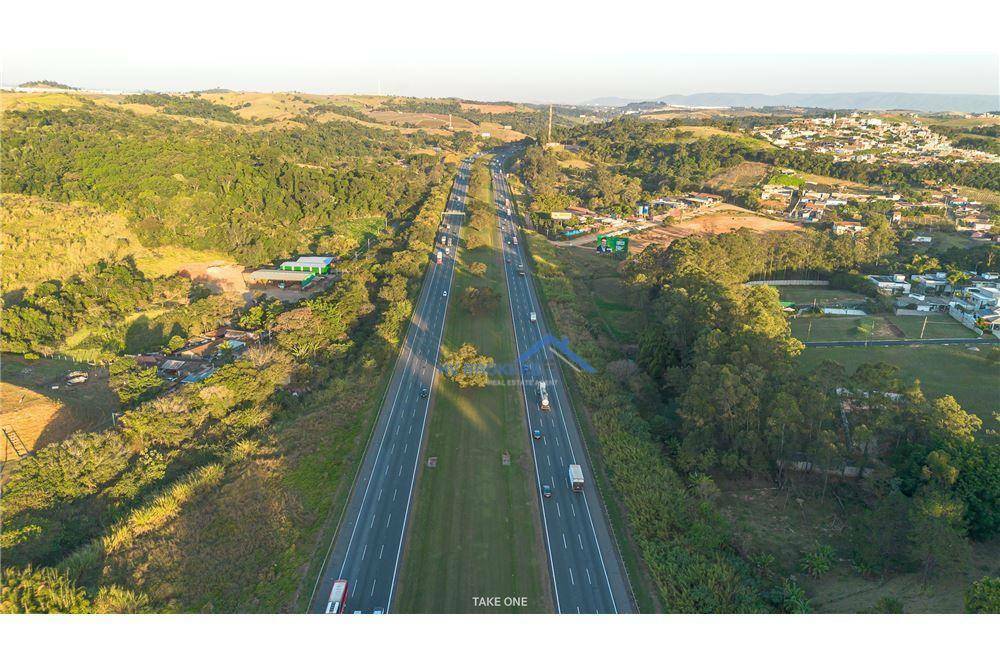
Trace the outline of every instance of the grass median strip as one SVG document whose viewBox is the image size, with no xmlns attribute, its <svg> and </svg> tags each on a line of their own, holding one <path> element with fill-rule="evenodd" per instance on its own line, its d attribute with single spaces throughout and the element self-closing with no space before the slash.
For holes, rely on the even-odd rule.
<svg viewBox="0 0 1000 667">
<path fill-rule="evenodd" d="M 463 389 L 443 377 L 437 385 L 424 458 L 437 457 L 436 468 L 423 467 L 418 481 L 397 603 L 400 612 L 468 613 L 473 612 L 545 612 L 551 608 L 535 494 L 533 469 L 519 386 L 493 376 L 487 387 Z M 516 358 L 502 268 L 498 260 L 499 237 L 486 167 L 480 163 L 474 168 L 469 201 L 469 219 L 462 231 L 462 244 L 443 341 L 442 356 L 468 342 L 500 364 Z M 480 303 L 471 308 L 472 301 L 464 296 L 468 288 L 480 289 Z"/>
</svg>

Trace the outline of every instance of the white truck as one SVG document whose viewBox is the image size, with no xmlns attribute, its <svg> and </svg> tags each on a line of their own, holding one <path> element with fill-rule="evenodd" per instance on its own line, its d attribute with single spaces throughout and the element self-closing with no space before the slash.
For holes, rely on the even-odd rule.
<svg viewBox="0 0 1000 667">
<path fill-rule="evenodd" d="M 441 265 L 443 262 L 443 256 L 441 251 L 437 251 L 436 256 L 436 264 Z"/>
<path fill-rule="evenodd" d="M 547 391 L 546 384 L 544 381 L 538 383 L 538 393 L 540 405 L 540 409 L 547 412 L 551 408 Z"/>
<path fill-rule="evenodd" d="M 584 478 L 581 466 L 577 464 L 573 464 L 568 467 L 568 482 L 569 486 L 573 492 L 579 492 L 583 491 L 584 483 Z"/>
</svg>

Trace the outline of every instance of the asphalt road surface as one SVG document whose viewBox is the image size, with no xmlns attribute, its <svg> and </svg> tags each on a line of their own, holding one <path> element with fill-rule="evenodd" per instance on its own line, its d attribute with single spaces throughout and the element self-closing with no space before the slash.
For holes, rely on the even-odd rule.
<svg viewBox="0 0 1000 667">
<path fill-rule="evenodd" d="M 573 415 L 556 357 L 547 345 L 541 344 L 549 336 L 515 224 L 509 189 L 501 170 L 502 163 L 516 148 L 505 148 L 490 162 L 502 242 L 502 252 L 519 359 L 514 368 L 523 390 L 535 465 L 537 488 L 556 609 L 560 613 L 623 613 L 635 611 L 624 569 L 618 556 L 585 452 L 582 438 Z M 582 465 L 585 481 L 584 492 L 574 492 L 569 488 L 568 469 L 571 464 Z M 545 382 L 550 404 L 550 410 L 541 410 L 538 383 Z M 550 486 L 552 497 L 543 498 L 542 485 Z M 541 438 L 532 437 L 537 428 Z"/>
<path fill-rule="evenodd" d="M 435 240 L 435 251 L 442 251 L 442 264 L 429 258 L 429 267 L 370 441 L 341 524 L 329 550 L 311 599 L 310 612 L 325 613 L 334 580 L 342 579 L 349 581 L 345 613 L 389 613 L 396 587 L 405 532 L 434 383 L 445 319 L 450 298 L 460 226 L 464 219 L 471 160 L 465 160 L 456 176 L 444 220 Z"/>
</svg>

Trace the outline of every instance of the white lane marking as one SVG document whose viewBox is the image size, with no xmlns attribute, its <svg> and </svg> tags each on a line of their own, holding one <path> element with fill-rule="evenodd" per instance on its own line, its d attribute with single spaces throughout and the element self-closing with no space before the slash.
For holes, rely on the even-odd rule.
<svg viewBox="0 0 1000 667">
<path fill-rule="evenodd" d="M 586 577 L 587 575 L 588 584 L 592 584 L 591 576 L 589 570 L 589 568 L 587 568 L 586 570 L 585 568 Z"/>
<path fill-rule="evenodd" d="M 400 465 L 399 471 L 397 476 L 400 477 L 401 477 L 402 472 L 404 466 Z"/>
<path fill-rule="evenodd" d="M 414 349 L 414 342 L 419 332 L 414 323 L 422 307 L 426 305 L 432 290 L 422 288 L 415 311 L 408 325 L 404 340 L 404 345 L 407 350 L 406 358 L 402 365 L 398 362 L 403 359 L 402 350 L 397 360 L 397 367 L 400 372 L 399 379 L 387 418 L 387 423 L 391 423 L 392 417 L 406 379 L 406 374 Z M 349 559 L 357 527 L 360 522 L 356 520 L 352 529 L 341 570 L 338 578 L 343 578 Z M 358 514 L 363 514 L 371 484 L 375 475 L 370 475 L 367 481 Z M 388 427 L 382 433 L 372 469 L 376 469 L 388 431 Z M 431 274 L 428 285 L 432 288 L 436 274 Z M 330 544 L 333 549 L 334 540 Z M 390 387 L 393 382 L 390 378 Z M 374 515 L 371 523 L 374 524 Z"/>
<path fill-rule="evenodd" d="M 546 455 L 547 463 L 550 468 L 551 466 L 551 460 L 549 456 L 550 455 Z"/>
<path fill-rule="evenodd" d="M 410 426 L 408 429 L 408 435 L 411 434 L 412 434 L 412 422 Z"/>
<path fill-rule="evenodd" d="M 584 548 L 582 540 L 582 536 L 578 533 L 578 538 L 580 546 L 580 549 L 583 550 Z"/>
<path fill-rule="evenodd" d="M 370 596 L 373 596 L 374 594 L 375 587 L 377 580 L 373 580 L 372 588 L 371 591 Z"/>
<path fill-rule="evenodd" d="M 388 516 L 386 524 L 386 527 L 388 527 L 391 521 L 391 516 L 392 516 L 391 512 Z"/>
<path fill-rule="evenodd" d="M 376 502 L 380 500 L 384 489 L 380 488 L 378 496 L 376 500 Z"/>
<path fill-rule="evenodd" d="M 557 613 L 562 612 L 552 554 L 546 508 L 543 500 L 539 498 L 542 514 L 546 545 L 555 598 Z M 510 270 L 504 272 L 508 293 L 508 303 L 512 324 L 518 321 L 514 313 L 514 301 L 512 297 Z M 523 367 L 519 367 L 519 376 L 522 386 L 522 396 L 524 401 L 526 414 L 530 415 L 531 411 L 528 404 L 527 387 L 524 381 Z M 531 448 L 536 474 L 536 480 L 540 490 L 541 484 L 535 447 Z M 513 325 L 516 351 L 519 359 L 521 354 L 520 341 L 517 335 L 516 326 Z"/>
<path fill-rule="evenodd" d="M 407 501 L 401 526 L 400 539 L 395 561 L 392 579 L 389 590 L 386 607 L 387 612 L 391 605 L 398 573 L 400 559 L 402 551 L 402 542 L 408 519 L 408 515 L 411 504 L 417 468 L 419 461 L 419 441 L 414 461 Z M 440 323 L 439 334 L 435 350 L 435 356 L 431 372 L 430 387 L 433 387 L 436 375 L 444 329 L 444 324 L 450 304 L 450 296 L 446 298 Z M 421 439 L 426 426 L 430 400 L 424 402 L 425 408 L 421 423 Z M 454 262 L 448 267 L 452 269 L 448 273 L 448 292 L 452 291 L 454 275 Z M 456 245 L 456 260 L 459 250 Z M 460 223 L 456 226 L 460 231 Z"/>
<path fill-rule="evenodd" d="M 373 528 L 376 515 L 373 513 L 370 527 Z"/>
<path fill-rule="evenodd" d="M 367 549 L 367 543 L 364 547 L 363 554 L 362 552 L 361 560 L 363 561 L 365 557 Z"/>
<path fill-rule="evenodd" d="M 558 502 L 556 503 L 557 513 L 560 518 L 561 518 L 561 512 L 560 507 Z"/>
<path fill-rule="evenodd" d="M 559 457 L 560 461 L 560 466 L 562 467 L 566 467 L 562 456 Z"/>
<path fill-rule="evenodd" d="M 569 572 L 571 583 L 571 585 L 575 585 L 575 581 L 574 579 L 573 572 L 572 568 L 569 568 Z"/>
<path fill-rule="evenodd" d="M 568 549 L 568 544 L 565 535 L 565 533 L 563 533 L 562 536 L 562 540 L 564 544 L 564 548 L 567 549 Z"/>
<path fill-rule="evenodd" d="M 394 501 L 395 501 L 398 491 L 398 489 L 394 489 L 393 500 Z"/>
<path fill-rule="evenodd" d="M 380 547 L 379 556 L 380 561 L 381 559 L 383 554 L 384 548 L 384 544 L 382 544 L 382 546 Z"/>
<path fill-rule="evenodd" d="M 573 516 L 575 517 L 576 515 L 575 511 L 575 507 L 571 504 L 571 508 Z"/>
</svg>

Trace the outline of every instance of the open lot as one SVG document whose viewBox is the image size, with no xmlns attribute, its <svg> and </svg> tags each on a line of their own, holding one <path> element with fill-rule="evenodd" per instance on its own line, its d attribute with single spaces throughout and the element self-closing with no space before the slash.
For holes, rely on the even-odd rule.
<svg viewBox="0 0 1000 667">
<path fill-rule="evenodd" d="M 439 376 L 428 432 L 425 458 L 416 487 L 397 606 L 403 612 L 465 613 L 506 611 L 539 612 L 551 611 L 546 555 L 543 549 L 535 496 L 535 479 L 520 387 L 500 381 L 484 388 L 460 389 L 456 384 Z M 450 307 L 442 345 L 445 352 L 469 342 L 498 363 L 510 363 L 516 358 L 505 284 L 500 265 L 495 217 L 490 214 L 478 230 L 471 223 L 462 227 L 462 251 L 453 289 L 456 298 Z M 469 286 L 490 287 L 501 296 L 495 310 L 473 316 L 461 302 L 460 294 Z M 486 608 L 474 606 L 473 596 L 527 596 L 528 607 Z M 488 265 L 486 276 L 477 277 L 467 269 L 475 261 Z M 435 468 L 426 467 L 426 458 L 436 457 Z M 510 455 L 509 466 L 502 463 L 505 452 Z"/>
<path fill-rule="evenodd" d="M 806 348 L 801 354 L 800 363 L 811 368 L 825 359 L 841 363 L 850 373 L 863 363 L 885 362 L 898 367 L 902 378 L 907 381 L 920 380 L 922 390 L 926 396 L 934 398 L 951 394 L 966 410 L 979 416 L 987 426 L 997 427 L 997 422 L 991 415 L 1000 409 L 1000 366 L 985 346 L 976 351 L 968 348 L 977 347 L 974 340 L 968 345 L 939 345 L 892 347 Z"/>
<path fill-rule="evenodd" d="M 691 217 L 682 219 L 678 222 L 650 228 L 632 236 L 629 243 L 631 251 L 638 252 L 650 245 L 668 245 L 675 239 L 695 235 L 710 235 L 727 233 L 741 229 L 747 229 L 760 233 L 779 231 L 799 231 L 803 228 L 795 223 L 764 217 L 742 208 L 727 204 L 720 204 L 709 208 Z"/>
<path fill-rule="evenodd" d="M 13 427 L 28 451 L 63 439 L 77 430 L 93 430 L 111 425 L 111 413 L 118 409 L 118 400 L 108 387 L 107 377 L 103 370 L 60 359 L 25 360 L 18 356 L 3 354 L 2 359 L 3 380 L 0 384 L 0 405 L 2 409 L 2 425 Z M 65 375 L 74 370 L 87 370 L 91 376 L 84 384 L 66 385 Z M 3 444 L 8 459 L 17 457 Z"/>
<path fill-rule="evenodd" d="M 747 188 L 754 186 L 764 178 L 770 169 L 769 165 L 759 162 L 745 161 L 715 174 L 707 181 L 707 185 L 715 189 L 729 190 Z"/>
</svg>

